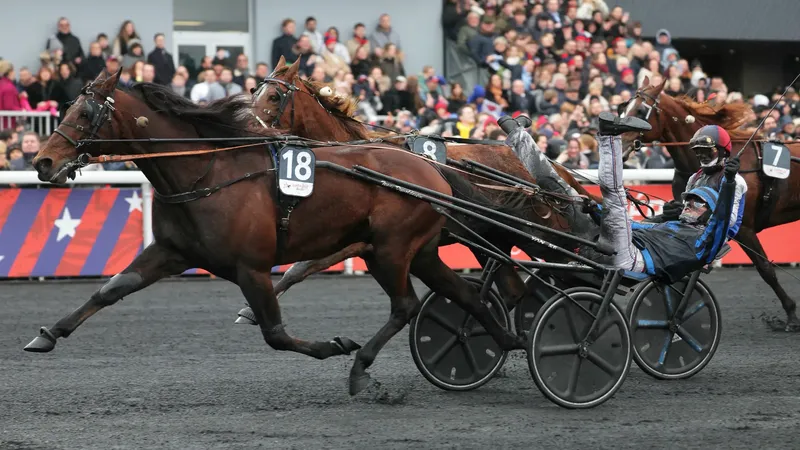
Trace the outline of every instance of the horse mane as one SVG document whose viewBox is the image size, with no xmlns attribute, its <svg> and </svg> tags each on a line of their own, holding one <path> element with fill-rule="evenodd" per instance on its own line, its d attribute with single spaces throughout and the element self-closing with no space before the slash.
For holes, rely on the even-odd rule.
<svg viewBox="0 0 800 450">
<path fill-rule="evenodd" d="M 260 129 L 253 127 L 250 99 L 242 94 L 213 101 L 205 105 L 197 105 L 189 99 L 181 95 L 175 93 L 167 86 L 151 83 L 140 83 L 133 86 L 126 91 L 155 111 L 166 115 L 171 118 L 190 125 L 195 129 L 200 138 L 231 138 L 230 143 L 236 143 L 236 137 L 264 135 L 268 136 L 282 134 L 280 130 L 266 129 Z"/>
<path fill-rule="evenodd" d="M 705 125 L 713 124 L 724 128 L 729 134 L 732 140 L 739 140 L 746 141 L 750 136 L 753 131 L 741 128 L 748 122 L 748 113 L 753 111 L 747 103 L 728 103 L 720 105 L 714 105 L 707 103 L 696 102 L 687 96 L 672 97 L 676 102 L 694 116 L 698 123 Z"/>
<path fill-rule="evenodd" d="M 319 91 L 324 87 L 329 86 L 333 91 L 333 87 L 328 84 L 310 80 L 305 80 L 298 78 L 312 94 L 317 101 L 334 117 L 348 133 L 357 137 L 357 139 L 368 139 L 376 137 L 366 129 L 366 127 L 353 119 L 358 107 L 358 102 L 353 97 L 337 95 L 335 94 L 328 97 L 318 95 Z M 275 70 L 274 77 L 285 75 L 290 66 L 285 66 Z"/>
</svg>

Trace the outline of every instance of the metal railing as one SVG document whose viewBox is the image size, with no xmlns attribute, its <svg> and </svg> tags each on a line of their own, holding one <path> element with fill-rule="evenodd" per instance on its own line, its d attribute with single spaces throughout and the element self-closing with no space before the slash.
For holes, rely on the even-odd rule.
<svg viewBox="0 0 800 450">
<path fill-rule="evenodd" d="M 35 131 L 41 136 L 49 136 L 58 125 L 60 120 L 58 116 L 54 116 L 48 111 L 0 111 L 0 131 L 15 128 L 18 124 L 23 124 L 26 130 L 31 130 Z"/>
</svg>

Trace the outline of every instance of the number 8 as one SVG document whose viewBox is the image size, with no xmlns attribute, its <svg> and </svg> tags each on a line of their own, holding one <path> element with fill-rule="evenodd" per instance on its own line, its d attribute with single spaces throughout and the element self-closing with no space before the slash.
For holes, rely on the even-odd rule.
<svg viewBox="0 0 800 450">
<path fill-rule="evenodd" d="M 295 178 L 302 181 L 305 181 L 309 179 L 311 175 L 311 170 L 310 165 L 311 159 L 310 155 L 306 152 L 299 152 L 297 156 L 297 165 L 295 169 L 294 174 Z"/>
</svg>

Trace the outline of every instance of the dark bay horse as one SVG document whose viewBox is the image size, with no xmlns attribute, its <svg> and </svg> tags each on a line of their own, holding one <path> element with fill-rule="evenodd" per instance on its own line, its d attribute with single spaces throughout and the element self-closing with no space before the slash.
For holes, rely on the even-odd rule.
<svg viewBox="0 0 800 450">
<path fill-rule="evenodd" d="M 79 155 L 87 152 L 94 157 L 108 151 L 134 159 L 154 188 L 153 229 L 155 240 L 124 270 L 98 289 L 87 302 L 57 322 L 51 329 L 41 328 L 39 336 L 24 348 L 28 351 L 47 352 L 54 348 L 58 338 L 66 338 L 95 313 L 165 277 L 197 266 L 238 285 L 253 311 L 267 344 L 274 349 L 297 352 L 321 359 L 358 350 L 349 377 L 349 391 L 353 396 L 369 384 L 368 368 L 382 347 L 417 314 L 420 304 L 408 275 L 413 274 L 434 290 L 454 300 L 478 320 L 504 350 L 524 348 L 524 340 L 503 329 L 480 299 L 479 293 L 440 260 L 437 249 L 445 219 L 428 203 L 329 169 L 317 169 L 313 195 L 301 200 L 291 213 L 287 238 L 280 244 L 278 228 L 281 208 L 277 205 L 275 164 L 270 149 L 263 143 L 241 145 L 243 136 L 254 136 L 249 98 L 244 96 L 230 97 L 200 107 L 162 86 L 144 83 L 135 86 L 128 92 L 116 89 L 120 71 L 112 75 L 103 73 L 83 90 L 33 162 L 41 180 L 61 184 L 79 167 Z M 349 339 L 337 337 L 329 341 L 305 341 L 290 336 L 284 328 L 270 276 L 272 266 L 327 256 L 355 242 L 367 243 L 373 250 L 364 256 L 371 273 L 391 299 L 390 319 L 363 348 Z M 360 165 L 441 193 L 485 203 L 466 180 L 448 168 L 438 167 L 420 156 L 390 148 L 344 146 L 315 148 L 316 159 L 349 168 Z M 226 142 L 174 143 L 106 142 L 102 139 L 145 139 L 150 138 L 219 138 Z M 259 129 L 260 137 L 279 136 L 284 131 Z M 512 213 L 504 205 L 493 205 Z"/>
<path fill-rule="evenodd" d="M 342 142 L 380 138 L 392 143 L 391 133 L 369 131 L 365 125 L 353 119 L 357 106 L 352 98 L 334 95 L 330 87 L 323 84 L 301 79 L 298 75 L 298 62 L 288 66 L 282 57 L 267 81 L 258 87 L 253 96 L 253 112 L 264 128 L 279 125 L 288 127 L 292 134 L 316 140 Z M 535 184 L 536 180 L 510 147 L 505 145 L 457 144 L 447 143 L 447 157 L 457 160 L 472 160 Z M 368 252 L 370 248 L 359 243 L 321 259 L 300 262 L 291 267 L 276 285 L 276 292 L 280 296 L 290 287 L 312 274 L 323 270 L 346 259 Z M 499 287 L 510 309 L 527 291 L 520 278 L 509 267 L 502 267 L 497 277 Z M 591 194 L 565 169 L 558 165 L 552 165 L 563 180 L 579 194 L 600 203 L 602 198 Z M 587 224 L 582 228 L 575 225 L 580 221 L 588 223 L 591 219 L 573 213 L 563 216 L 568 218 L 564 228 L 583 234 L 588 233 Z M 488 183 L 484 178 L 466 175 L 473 183 Z M 475 257 L 482 263 L 487 259 L 476 252 Z M 396 144 L 399 148 L 405 138 L 400 136 Z M 239 323 L 248 323 L 248 319 L 240 318 Z M 553 255 L 553 260 L 563 260 Z M 530 220 L 542 220 L 539 216 Z M 241 311 L 247 316 L 246 310 Z"/>
<path fill-rule="evenodd" d="M 741 174 L 747 182 L 748 187 L 742 224 L 736 238 L 743 245 L 742 249 L 752 261 L 763 279 L 774 291 L 780 301 L 787 316 L 787 323 L 771 324 L 772 328 L 796 332 L 800 330 L 795 301 L 790 297 L 779 283 L 775 270 L 767 258 L 766 253 L 758 238 L 757 233 L 768 228 L 800 220 L 800 167 L 792 163 L 793 169 L 788 179 L 775 179 L 765 176 L 761 169 L 758 150 L 761 135 L 757 135 L 741 155 Z M 754 131 L 741 129 L 752 112 L 746 103 L 717 105 L 698 103 L 682 97 L 676 98 L 662 92 L 665 85 L 651 85 L 646 77 L 643 85 L 624 109 L 630 114 L 635 114 L 649 121 L 653 129 L 641 136 L 631 135 L 622 136 L 627 146 L 635 139 L 648 142 L 658 140 L 665 143 L 688 142 L 697 130 L 703 126 L 711 124 L 718 125 L 727 130 L 732 140 L 732 156 L 736 155 Z M 684 190 L 690 175 L 700 169 L 700 165 L 694 153 L 685 145 L 668 147 L 677 168 L 673 185 L 673 194 L 677 200 Z M 800 143 L 786 143 L 793 157 L 800 157 Z M 765 204 L 763 200 L 766 188 L 771 184 L 773 205 Z M 686 120 L 690 115 L 693 119 Z"/>
</svg>

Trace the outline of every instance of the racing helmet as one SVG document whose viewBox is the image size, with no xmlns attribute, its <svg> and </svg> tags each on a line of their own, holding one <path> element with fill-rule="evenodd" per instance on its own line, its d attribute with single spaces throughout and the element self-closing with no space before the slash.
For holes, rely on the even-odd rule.
<svg viewBox="0 0 800 450">
<path fill-rule="evenodd" d="M 684 208 L 679 218 L 683 222 L 695 225 L 706 225 L 711 216 L 717 208 L 719 197 L 718 192 L 712 188 L 707 186 L 704 186 L 695 188 L 688 192 L 684 192 L 681 196 L 684 203 Z M 690 200 L 699 200 L 706 205 L 706 210 L 701 213 L 687 207 Z"/>
<path fill-rule="evenodd" d="M 730 156 L 731 150 L 731 139 L 727 131 L 723 128 L 717 125 L 706 125 L 698 130 L 691 139 L 689 145 L 690 149 L 695 152 L 703 167 L 709 167 L 721 164 L 722 160 Z"/>
</svg>

